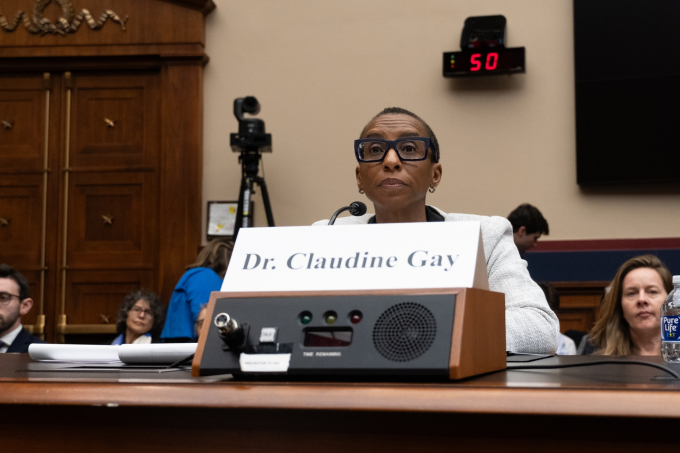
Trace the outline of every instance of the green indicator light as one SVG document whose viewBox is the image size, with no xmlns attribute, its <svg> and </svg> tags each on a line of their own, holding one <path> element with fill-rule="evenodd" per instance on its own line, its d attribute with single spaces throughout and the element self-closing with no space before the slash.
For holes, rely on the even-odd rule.
<svg viewBox="0 0 680 453">
<path fill-rule="evenodd" d="M 305 315 L 301 317 L 301 320 L 302 324 L 309 324 L 311 321 L 311 316 L 307 315 Z"/>
</svg>

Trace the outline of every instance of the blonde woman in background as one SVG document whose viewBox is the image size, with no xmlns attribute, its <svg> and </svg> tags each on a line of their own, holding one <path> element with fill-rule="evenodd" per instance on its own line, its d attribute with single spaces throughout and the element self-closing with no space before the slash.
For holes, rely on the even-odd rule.
<svg viewBox="0 0 680 453">
<path fill-rule="evenodd" d="M 187 270 L 181 278 L 173 291 L 168 309 L 165 325 L 161 334 L 161 338 L 165 343 L 176 342 L 185 342 L 196 341 L 197 337 L 194 329 L 194 325 L 202 305 L 208 303 L 211 292 L 220 290 L 229 262 L 234 244 L 216 239 L 207 244 L 199 254 L 195 262 L 187 266 Z"/>
<path fill-rule="evenodd" d="M 584 341 L 585 347 L 582 354 L 611 355 L 660 355 L 660 308 L 672 286 L 672 275 L 663 262 L 655 255 L 643 255 L 628 260 L 620 267 L 601 304 L 600 318 Z"/>
</svg>

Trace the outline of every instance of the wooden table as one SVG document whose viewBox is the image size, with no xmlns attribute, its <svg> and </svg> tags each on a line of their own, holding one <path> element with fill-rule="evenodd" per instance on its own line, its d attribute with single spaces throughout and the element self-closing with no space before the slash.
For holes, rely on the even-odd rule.
<svg viewBox="0 0 680 453">
<path fill-rule="evenodd" d="M 676 450 L 677 442 L 671 434 L 680 423 L 680 381 L 662 378 L 664 372 L 643 366 L 613 365 L 555 370 L 508 370 L 457 382 L 235 382 L 228 376 L 192 378 L 188 371 L 157 373 L 54 371 L 54 365 L 36 364 L 25 354 L 0 354 L 0 423 L 2 451 L 92 452 L 217 451 L 279 452 L 354 451 L 537 451 L 562 452 L 605 451 Z M 534 362 L 544 364 L 567 363 L 597 359 L 592 357 L 557 357 Z"/>
</svg>

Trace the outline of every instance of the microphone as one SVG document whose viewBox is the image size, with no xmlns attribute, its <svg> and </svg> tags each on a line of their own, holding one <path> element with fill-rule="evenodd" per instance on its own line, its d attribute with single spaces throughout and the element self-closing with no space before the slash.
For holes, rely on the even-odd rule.
<svg viewBox="0 0 680 453">
<path fill-rule="evenodd" d="M 364 215 L 367 211 L 367 207 L 364 203 L 359 201 L 355 201 L 348 206 L 343 207 L 339 209 L 334 213 L 329 221 L 328 225 L 334 225 L 336 219 L 339 214 L 349 209 L 350 214 L 354 216 L 360 216 Z"/>
</svg>

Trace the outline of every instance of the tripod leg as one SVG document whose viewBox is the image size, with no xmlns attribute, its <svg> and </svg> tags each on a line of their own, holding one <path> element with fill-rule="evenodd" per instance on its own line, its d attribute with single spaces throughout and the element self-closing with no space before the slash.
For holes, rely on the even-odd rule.
<svg viewBox="0 0 680 453">
<path fill-rule="evenodd" d="M 244 226 L 244 209 L 245 203 L 246 193 L 247 191 L 247 197 L 249 200 L 249 189 L 247 181 L 245 176 L 242 176 L 241 184 L 237 209 L 234 230 L 234 240 L 235 240 L 241 227 Z M 246 216 L 246 222 L 248 220 Z M 247 223 L 245 226 L 248 226 Z"/>
<path fill-rule="evenodd" d="M 250 227 L 254 226 L 253 217 L 254 213 L 251 211 L 251 198 L 254 193 L 253 186 L 253 178 L 250 177 L 246 177 L 246 190 L 244 193 L 243 216 L 243 223 L 242 227 Z"/>
<path fill-rule="evenodd" d="M 267 218 L 268 226 L 271 227 L 275 226 L 274 223 L 273 215 L 267 189 L 265 180 L 261 177 L 257 177 L 255 180 L 259 185 L 261 189 L 264 206 Z"/>
</svg>

